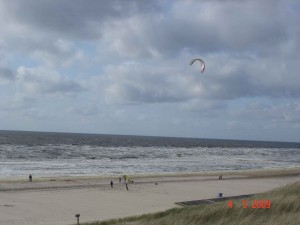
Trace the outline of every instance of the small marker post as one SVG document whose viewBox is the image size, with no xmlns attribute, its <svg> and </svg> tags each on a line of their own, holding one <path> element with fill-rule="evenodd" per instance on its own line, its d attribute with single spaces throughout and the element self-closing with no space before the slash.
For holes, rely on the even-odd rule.
<svg viewBox="0 0 300 225">
<path fill-rule="evenodd" d="M 76 214 L 75 217 L 77 217 L 77 225 L 79 225 L 79 220 L 80 214 Z"/>
</svg>

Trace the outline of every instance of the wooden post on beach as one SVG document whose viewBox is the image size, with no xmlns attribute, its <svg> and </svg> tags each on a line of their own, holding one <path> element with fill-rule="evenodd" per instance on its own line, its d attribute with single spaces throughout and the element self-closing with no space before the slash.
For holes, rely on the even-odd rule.
<svg viewBox="0 0 300 225">
<path fill-rule="evenodd" d="M 79 220 L 80 214 L 76 214 L 75 217 L 77 217 L 77 225 L 79 225 Z"/>
</svg>

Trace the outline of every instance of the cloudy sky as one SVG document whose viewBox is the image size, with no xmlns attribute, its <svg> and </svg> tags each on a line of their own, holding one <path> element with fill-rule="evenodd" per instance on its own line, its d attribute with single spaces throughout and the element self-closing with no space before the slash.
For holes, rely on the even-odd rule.
<svg viewBox="0 0 300 225">
<path fill-rule="evenodd" d="M 0 130 L 23 130 L 166 136 L 259 140 L 300 141 L 300 2 L 292 0 L 240 0 L 194 0 L 105 0 L 101 1 L 93 0 L 0 0 Z M 189 67 L 189 61 L 197 56 L 206 62 L 206 71 L 200 74 L 199 63 Z"/>
</svg>

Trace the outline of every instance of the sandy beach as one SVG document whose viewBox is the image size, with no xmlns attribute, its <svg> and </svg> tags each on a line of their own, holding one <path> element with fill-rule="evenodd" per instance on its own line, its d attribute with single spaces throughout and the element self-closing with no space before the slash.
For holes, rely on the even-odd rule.
<svg viewBox="0 0 300 225">
<path fill-rule="evenodd" d="M 123 182 L 119 182 L 117 177 L 112 178 L 108 177 L 101 177 L 48 178 L 33 179 L 33 182 L 29 182 L 25 179 L 21 180 L 5 179 L 0 181 L 0 224 L 5 225 L 16 224 L 45 225 L 49 224 L 58 225 L 76 224 L 75 214 L 80 214 L 80 222 L 85 222 L 130 216 L 160 211 L 175 207 L 180 207 L 174 202 L 204 199 L 217 197 L 218 193 L 222 192 L 224 197 L 245 194 L 253 194 L 267 191 L 274 188 L 300 181 L 300 168 L 293 169 L 255 171 L 223 173 L 223 180 L 218 180 L 218 173 L 169 175 L 161 176 L 133 177 L 134 183 L 129 184 L 129 190 L 127 191 Z M 110 188 L 110 180 L 114 181 L 114 187 Z"/>
</svg>

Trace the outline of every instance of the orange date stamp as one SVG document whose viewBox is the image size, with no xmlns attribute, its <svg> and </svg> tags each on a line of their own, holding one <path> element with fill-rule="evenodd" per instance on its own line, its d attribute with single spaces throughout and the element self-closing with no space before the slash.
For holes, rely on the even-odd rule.
<svg viewBox="0 0 300 225">
<path fill-rule="evenodd" d="M 242 208 L 249 208 L 251 207 L 253 209 L 258 209 L 263 208 L 261 209 L 271 208 L 271 201 L 269 200 L 243 200 L 241 201 L 242 205 Z M 229 207 L 227 208 L 233 208 L 233 204 L 232 200 L 228 200 L 227 206 Z"/>
</svg>

